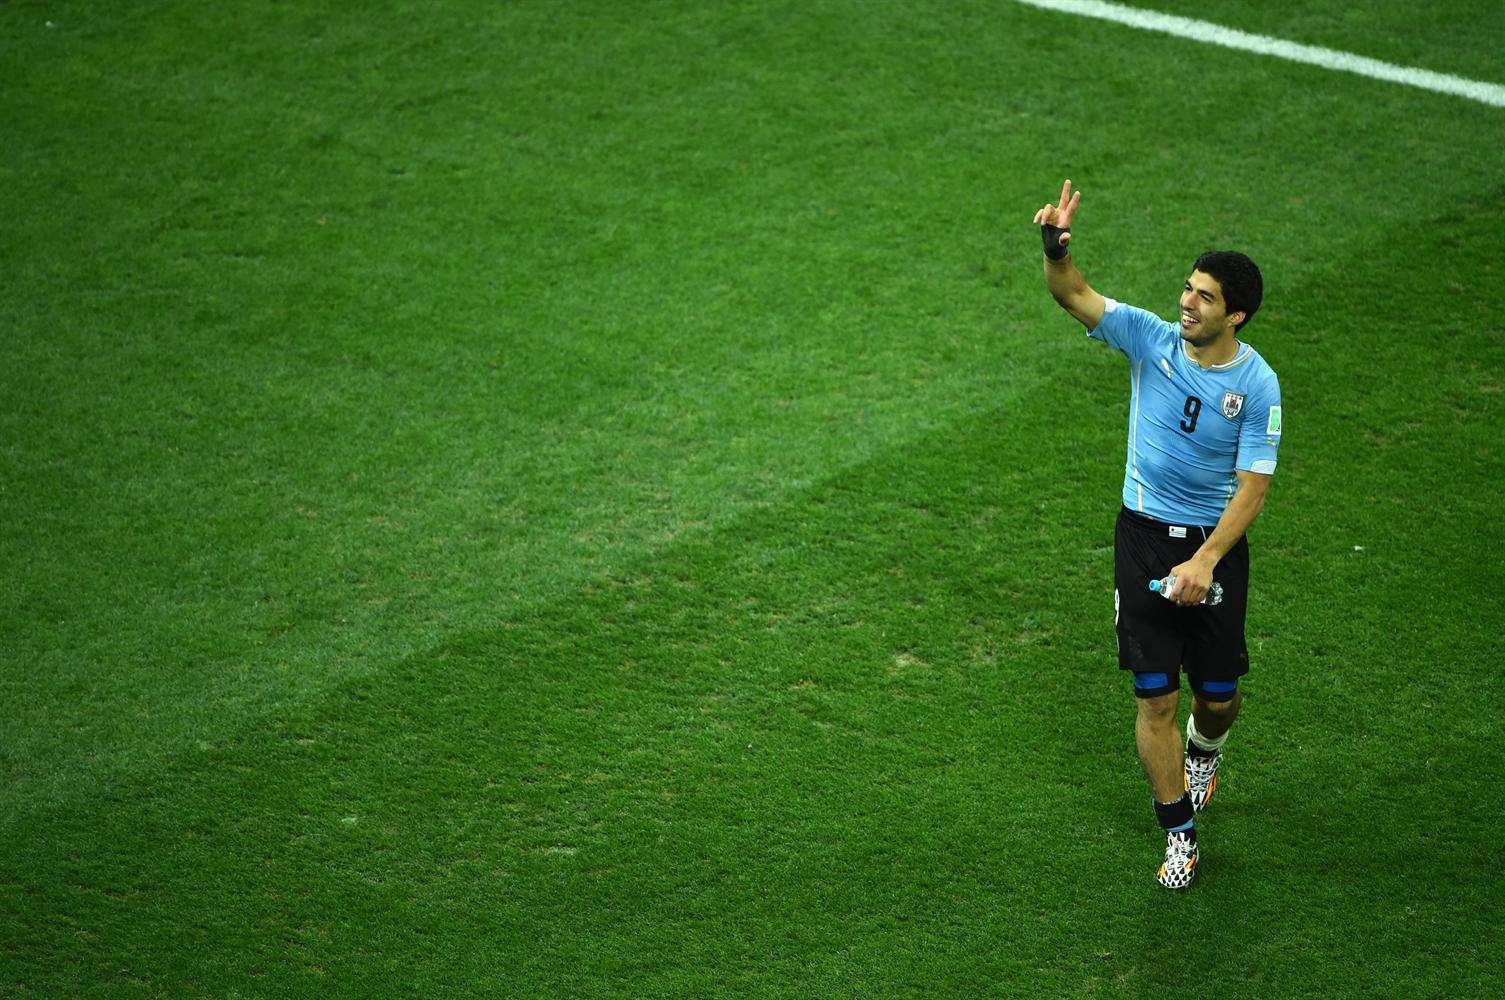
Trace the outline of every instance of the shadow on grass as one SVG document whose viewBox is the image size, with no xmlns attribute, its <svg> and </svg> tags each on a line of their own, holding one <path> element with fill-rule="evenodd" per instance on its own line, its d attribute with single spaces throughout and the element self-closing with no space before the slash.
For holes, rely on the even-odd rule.
<svg viewBox="0 0 1505 1000">
<path fill-rule="evenodd" d="M 171 758 L 103 799 L 45 815 L 9 845 L 4 891 L 10 979 L 82 985 L 99 974 L 193 988 L 252 978 L 308 990 L 332 974 L 350 992 L 502 981 L 521 992 L 789 985 L 815 978 L 839 988 L 861 969 L 883 982 L 918 977 L 957 988 L 1025 976 L 1140 990 L 1195 986 L 1199 955 L 1252 990 L 1300 988 L 1303 949 L 1322 952 L 1327 974 L 1352 985 L 1364 960 L 1385 968 L 1434 941 L 1450 894 L 1408 879 L 1414 858 L 1428 856 L 1437 811 L 1369 810 L 1343 789 L 1305 795 L 1250 779 L 1206 821 L 1210 858 L 1195 892 L 1170 898 L 1151 883 L 1153 843 L 1128 741 L 1128 704 L 1111 664 L 1111 509 L 1121 431 L 1115 422 L 1059 418 L 1059 383 L 856 468 L 708 534 L 689 537 L 619 573 L 329 691 L 323 700 Z M 1471 816 L 1443 829 L 1449 850 L 1489 857 L 1488 827 Z M 1082 378 L 1070 390 L 1099 412 L 1122 406 L 1122 383 Z M 1453 889 L 1486 906 L 1493 874 L 1473 861 L 1454 868 Z M 1307 748 L 1290 760 L 1309 789 L 1327 789 L 1322 753 Z M 1479 965 L 1465 955 L 1443 973 L 1465 983 Z M 1272 664 L 1271 679 L 1300 675 L 1300 663 Z M 1337 491 L 1339 470 L 1305 474 Z M 1342 442 L 1313 440 L 1314 452 L 1338 455 Z M 1333 355 L 1352 363 L 1363 351 L 1351 344 Z M 1321 532 L 1287 528 L 1298 544 Z"/>
</svg>

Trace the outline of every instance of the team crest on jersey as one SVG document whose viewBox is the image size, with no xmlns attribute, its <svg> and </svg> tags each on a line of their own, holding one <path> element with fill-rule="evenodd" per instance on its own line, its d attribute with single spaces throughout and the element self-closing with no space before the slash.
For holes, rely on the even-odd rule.
<svg viewBox="0 0 1505 1000">
<path fill-rule="evenodd" d="M 1223 394 L 1221 405 L 1221 411 L 1226 418 L 1235 419 L 1242 411 L 1246 395 L 1228 391 Z"/>
</svg>

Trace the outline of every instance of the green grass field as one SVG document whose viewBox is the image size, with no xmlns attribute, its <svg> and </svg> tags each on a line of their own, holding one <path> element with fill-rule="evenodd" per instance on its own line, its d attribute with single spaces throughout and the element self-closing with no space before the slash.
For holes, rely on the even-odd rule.
<svg viewBox="0 0 1505 1000">
<path fill-rule="evenodd" d="M 1505 469 L 1505 112 L 1459 99 L 991 0 L 987 2 L 94 4 L 0 3 L 0 337 L 0 996 L 506 996 L 1476 997 L 1503 993 L 1505 532 L 1498 510 Z M 1153 883 L 1162 844 L 1133 748 L 1131 691 L 1115 663 L 1111 571 L 1129 388 L 1123 357 L 1088 339 L 1044 292 L 1034 214 L 1068 176 L 1085 192 L 1071 247 L 1102 292 L 1170 315 L 1192 259 L 1208 246 L 1245 249 L 1265 271 L 1266 303 L 1245 334 L 1280 374 L 1288 429 L 1268 506 L 1252 530 L 1251 673 L 1189 894 Z M 1495 4 L 1144 2 L 1144 6 L 1504 84 L 1505 15 Z"/>
</svg>

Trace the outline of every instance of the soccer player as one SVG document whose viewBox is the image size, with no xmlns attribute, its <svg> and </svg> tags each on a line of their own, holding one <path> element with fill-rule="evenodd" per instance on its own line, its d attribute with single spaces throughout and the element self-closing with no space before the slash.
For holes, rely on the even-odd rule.
<svg viewBox="0 0 1505 1000">
<path fill-rule="evenodd" d="M 1180 294 L 1178 323 L 1101 295 L 1086 283 L 1069 255 L 1070 225 L 1082 198 L 1066 180 L 1057 205 L 1047 204 L 1033 218 L 1043 233 L 1045 283 L 1058 304 L 1086 327 L 1088 335 L 1124 353 L 1130 366 L 1131 396 L 1123 502 L 1115 530 L 1115 623 L 1120 667 L 1131 672 L 1137 707 L 1135 737 L 1159 823 L 1168 837 L 1157 880 L 1170 889 L 1190 886 L 1199 860 L 1193 818 L 1212 800 L 1224 742 L 1240 708 L 1239 680 L 1249 669 L 1244 630 L 1249 564 L 1247 530 L 1265 503 L 1281 433 L 1281 402 L 1277 377 L 1262 356 L 1237 336 L 1261 305 L 1262 279 L 1256 264 L 1239 252 L 1210 251 L 1197 258 Z M 1183 748 L 1175 723 L 1183 667 L 1194 695 Z M 1150 581 L 1175 577 L 1166 596 L 1149 590 Z M 1204 605 L 1215 580 L 1221 588 L 1221 602 Z"/>
</svg>

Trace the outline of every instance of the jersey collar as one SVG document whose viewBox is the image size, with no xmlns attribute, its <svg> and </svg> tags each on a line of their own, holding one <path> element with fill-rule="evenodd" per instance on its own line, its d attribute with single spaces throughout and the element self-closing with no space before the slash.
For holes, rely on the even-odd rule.
<svg viewBox="0 0 1505 1000">
<path fill-rule="evenodd" d="M 1240 365 L 1252 355 L 1252 349 L 1247 343 L 1239 342 L 1239 348 L 1234 358 L 1228 362 L 1209 366 L 1204 369 L 1189 353 L 1188 345 L 1183 341 L 1181 345 L 1183 358 L 1190 364 L 1199 370 L 1214 371 L 1225 371 Z"/>
</svg>

